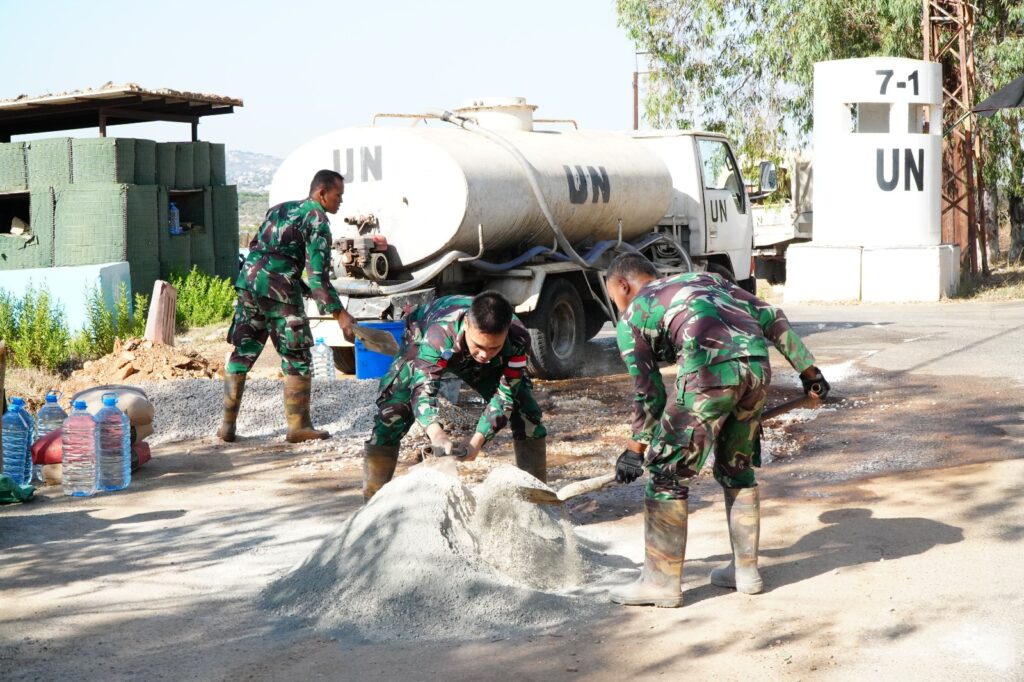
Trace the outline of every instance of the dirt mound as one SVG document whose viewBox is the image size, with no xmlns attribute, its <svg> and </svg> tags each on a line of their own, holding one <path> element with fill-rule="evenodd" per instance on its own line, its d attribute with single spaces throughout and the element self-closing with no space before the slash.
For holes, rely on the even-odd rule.
<svg viewBox="0 0 1024 682">
<path fill-rule="evenodd" d="M 153 343 L 147 340 L 134 338 L 123 341 L 117 340 L 111 353 L 96 360 L 84 363 L 83 368 L 73 373 L 63 386 L 64 394 L 69 395 L 92 386 L 117 383 L 134 384 L 151 381 L 198 378 L 211 378 L 223 375 L 223 363 L 209 360 L 192 349 Z"/>
</svg>

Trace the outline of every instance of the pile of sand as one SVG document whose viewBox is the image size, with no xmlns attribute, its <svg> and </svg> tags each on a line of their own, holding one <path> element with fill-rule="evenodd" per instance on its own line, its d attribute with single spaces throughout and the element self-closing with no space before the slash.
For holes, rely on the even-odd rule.
<svg viewBox="0 0 1024 682">
<path fill-rule="evenodd" d="M 473 490 L 462 485 L 451 469 L 421 466 L 392 481 L 290 574 L 273 583 L 265 594 L 265 604 L 282 616 L 298 618 L 335 635 L 369 641 L 487 637 L 526 629 L 552 627 L 576 617 L 593 603 L 572 590 L 581 585 L 595 566 L 580 553 L 571 524 L 564 518 L 562 508 L 529 503 L 516 493 L 519 485 L 544 486 L 539 481 L 513 467 L 500 467 Z"/>
<path fill-rule="evenodd" d="M 83 389 L 98 385 L 124 383 L 132 384 L 170 379 L 209 378 L 223 375 L 223 363 L 211 361 L 192 349 L 153 343 L 147 340 L 135 338 L 124 341 L 117 340 L 111 353 L 96 360 L 84 363 L 83 368 L 73 373 L 64 386 L 64 392 L 69 395 Z"/>
</svg>

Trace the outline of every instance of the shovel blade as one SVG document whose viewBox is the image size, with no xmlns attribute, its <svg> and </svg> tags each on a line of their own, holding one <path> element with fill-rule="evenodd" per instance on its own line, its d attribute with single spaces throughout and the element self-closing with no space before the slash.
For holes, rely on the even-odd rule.
<svg viewBox="0 0 1024 682">
<path fill-rule="evenodd" d="M 556 505 L 561 505 L 564 503 L 554 491 L 535 488 L 522 487 L 518 491 L 519 495 L 525 500 L 535 504 Z"/>
<path fill-rule="evenodd" d="M 393 335 L 389 332 L 382 329 L 377 329 L 366 327 L 357 324 L 353 326 L 353 335 L 360 340 L 368 350 L 391 357 L 397 354 L 399 349 L 398 344 Z"/>
</svg>

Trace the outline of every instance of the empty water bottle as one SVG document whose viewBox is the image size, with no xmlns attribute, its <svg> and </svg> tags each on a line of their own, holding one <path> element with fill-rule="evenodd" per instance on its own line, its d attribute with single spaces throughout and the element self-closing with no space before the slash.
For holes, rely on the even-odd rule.
<svg viewBox="0 0 1024 682">
<path fill-rule="evenodd" d="M 117 407 L 117 394 L 107 393 L 102 396 L 103 406 L 95 416 L 98 430 L 97 462 L 98 468 L 98 489 L 104 491 L 114 491 L 123 489 L 129 486 L 131 473 L 130 424 L 127 415 Z"/>
<path fill-rule="evenodd" d="M 96 459 L 98 430 L 96 421 L 88 411 L 85 401 L 75 400 L 71 413 L 64 422 L 62 440 L 62 478 L 64 495 L 80 497 L 91 496 L 96 492 L 97 480 L 97 472 Z"/>
<path fill-rule="evenodd" d="M 30 447 L 32 440 L 32 419 L 25 408 L 23 398 L 13 396 L 7 413 L 2 418 L 3 473 L 7 475 L 16 483 L 21 485 L 30 483 L 32 469 Z"/>
<path fill-rule="evenodd" d="M 312 352 L 313 378 L 319 380 L 334 381 L 336 377 L 335 372 L 333 353 L 332 349 L 324 343 L 324 339 L 321 337 L 316 339 Z"/>
<path fill-rule="evenodd" d="M 45 398 L 45 404 L 38 412 L 36 416 L 36 442 L 53 431 L 62 427 L 67 414 L 60 406 L 58 402 L 59 394 L 55 391 L 49 391 Z M 38 464 L 34 466 L 35 481 L 43 482 L 42 465 Z"/>
<path fill-rule="evenodd" d="M 180 223 L 180 211 L 174 202 L 171 202 L 169 207 L 168 216 L 168 223 L 169 233 L 172 235 L 178 235 L 182 234 L 182 231 Z"/>
</svg>

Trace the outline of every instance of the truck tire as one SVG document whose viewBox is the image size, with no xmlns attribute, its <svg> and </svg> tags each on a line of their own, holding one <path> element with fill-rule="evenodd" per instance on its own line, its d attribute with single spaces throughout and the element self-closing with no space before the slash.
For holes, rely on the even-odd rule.
<svg viewBox="0 0 1024 682">
<path fill-rule="evenodd" d="M 337 347 L 332 347 L 334 362 L 336 369 L 343 374 L 354 375 L 356 370 L 355 361 L 355 350 L 353 346 L 341 346 Z"/>
<path fill-rule="evenodd" d="M 527 363 L 533 376 L 546 379 L 566 378 L 575 374 L 580 364 L 585 336 L 585 316 L 582 301 L 574 286 L 564 279 L 554 279 L 544 287 L 535 310 L 524 320 L 530 333 L 532 351 Z"/>
<path fill-rule="evenodd" d="M 719 275 L 730 282 L 736 284 L 737 282 L 731 269 L 726 266 L 716 262 L 709 262 L 706 269 L 709 272 Z"/>
<path fill-rule="evenodd" d="M 597 305 L 592 303 L 584 304 L 585 324 L 585 331 L 584 335 L 585 341 L 591 341 L 603 329 L 608 320 L 607 315 L 602 308 Z"/>
</svg>

